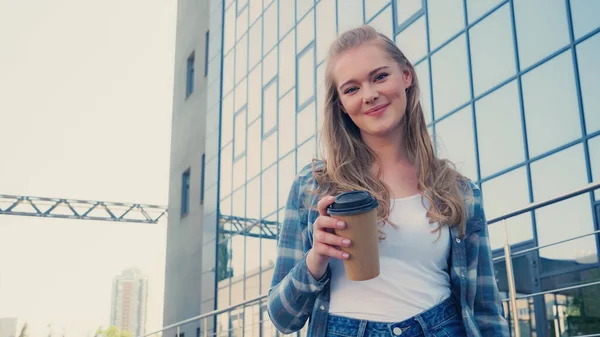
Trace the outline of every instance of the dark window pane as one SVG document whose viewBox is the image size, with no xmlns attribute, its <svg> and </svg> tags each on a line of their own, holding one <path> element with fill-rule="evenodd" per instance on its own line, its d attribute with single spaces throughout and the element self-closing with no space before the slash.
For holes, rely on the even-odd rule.
<svg viewBox="0 0 600 337">
<path fill-rule="evenodd" d="M 475 105 L 477 117 L 477 126 L 479 150 L 479 157 L 482 177 L 486 177 L 507 168 L 524 161 L 524 147 L 522 125 L 518 90 L 516 82 L 513 81 L 494 92 L 477 101 Z"/>
<path fill-rule="evenodd" d="M 470 31 L 471 57 L 473 72 L 474 95 L 478 96 L 507 79 L 515 74 L 516 70 L 516 64 L 514 54 L 514 44 L 509 4 L 506 4 L 481 22 L 474 26 Z"/>
<path fill-rule="evenodd" d="M 564 0 L 515 0 L 514 4 L 517 33 L 518 46 L 521 69 L 525 69 L 569 43 L 569 34 L 568 30 L 566 9 Z"/>
<path fill-rule="evenodd" d="M 587 286 L 587 287 L 563 291 L 552 294 L 548 294 L 544 295 L 546 306 L 546 316 L 548 331 L 548 336 L 576 336 L 597 334 L 600 329 L 600 302 L 600 285 Z"/>
<path fill-rule="evenodd" d="M 534 157 L 581 137 L 581 130 L 575 85 L 571 52 L 567 51 L 523 76 L 522 80 L 524 105 L 530 156 Z"/>
<path fill-rule="evenodd" d="M 597 61 L 600 54 L 600 34 L 599 33 L 577 46 L 577 56 L 584 111 L 586 126 L 586 130 L 588 134 L 600 130 L 600 95 L 597 94 L 600 93 L 600 63 Z"/>
</svg>

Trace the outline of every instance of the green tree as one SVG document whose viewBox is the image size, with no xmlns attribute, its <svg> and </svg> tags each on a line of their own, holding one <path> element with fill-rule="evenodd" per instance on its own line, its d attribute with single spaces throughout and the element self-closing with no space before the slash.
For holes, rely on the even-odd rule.
<svg viewBox="0 0 600 337">
<path fill-rule="evenodd" d="M 133 337 L 133 335 L 130 331 L 122 330 L 115 326 L 112 326 L 108 328 L 103 330 L 102 327 L 99 327 L 95 334 L 95 337 Z"/>
<path fill-rule="evenodd" d="M 225 235 L 219 230 L 218 241 L 218 253 L 217 264 L 218 282 L 225 279 L 229 278 L 233 276 L 233 270 L 230 265 L 230 250 L 228 246 L 229 240 L 225 240 Z"/>
<path fill-rule="evenodd" d="M 27 337 L 29 336 L 28 331 L 28 323 L 26 322 L 23 326 L 19 335 L 19 337 Z"/>
</svg>

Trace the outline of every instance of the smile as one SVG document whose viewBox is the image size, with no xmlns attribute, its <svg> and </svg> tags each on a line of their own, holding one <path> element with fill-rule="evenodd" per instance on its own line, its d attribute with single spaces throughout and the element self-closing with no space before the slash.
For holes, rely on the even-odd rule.
<svg viewBox="0 0 600 337">
<path fill-rule="evenodd" d="M 366 115 L 370 116 L 375 117 L 381 116 L 389 105 L 389 103 L 385 103 L 387 104 L 381 104 L 374 107 L 366 111 L 365 114 Z"/>
</svg>

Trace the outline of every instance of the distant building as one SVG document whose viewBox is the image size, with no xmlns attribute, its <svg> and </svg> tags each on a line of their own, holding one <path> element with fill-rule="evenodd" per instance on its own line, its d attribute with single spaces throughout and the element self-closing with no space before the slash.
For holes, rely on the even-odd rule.
<svg viewBox="0 0 600 337">
<path fill-rule="evenodd" d="M 0 318 L 0 337 L 16 337 L 19 335 L 20 331 L 19 332 L 20 327 L 19 327 L 17 318 Z"/>
<path fill-rule="evenodd" d="M 119 328 L 130 332 L 137 336 L 144 335 L 145 331 L 147 306 L 148 282 L 147 278 L 137 269 L 129 269 L 122 272 L 121 276 L 116 276 L 113 281 L 112 299 L 111 320 L 110 324 Z"/>
</svg>

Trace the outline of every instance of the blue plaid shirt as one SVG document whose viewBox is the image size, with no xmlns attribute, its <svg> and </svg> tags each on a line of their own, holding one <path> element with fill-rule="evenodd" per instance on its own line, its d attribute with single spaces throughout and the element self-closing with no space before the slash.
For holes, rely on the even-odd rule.
<svg viewBox="0 0 600 337">
<path fill-rule="evenodd" d="M 317 196 L 309 192 L 317 188 L 317 183 L 312 174 L 312 166 L 307 164 L 296 177 L 288 197 L 285 214 L 278 241 L 277 258 L 271 287 L 268 296 L 268 313 L 275 327 L 283 333 L 289 333 L 301 330 L 309 320 L 308 337 L 325 337 L 329 303 L 329 282 L 331 273 L 330 268 L 320 280 L 316 280 L 310 273 L 306 265 L 306 255 L 312 246 L 312 237 L 313 223 L 320 214 L 316 210 Z M 461 305 L 462 317 L 468 337 L 495 336 L 509 336 L 508 326 L 503 314 L 503 310 L 494 272 L 486 220 L 482 206 L 482 198 L 480 189 L 470 181 L 470 186 L 464 194 L 468 215 L 465 235 L 461 236 L 460 230 L 456 227 L 451 227 L 451 250 L 449 260 L 452 293 Z"/>
</svg>

